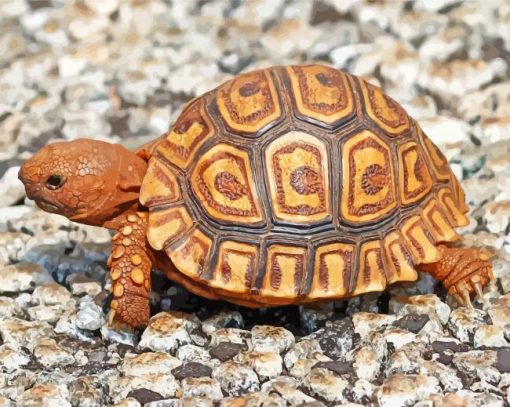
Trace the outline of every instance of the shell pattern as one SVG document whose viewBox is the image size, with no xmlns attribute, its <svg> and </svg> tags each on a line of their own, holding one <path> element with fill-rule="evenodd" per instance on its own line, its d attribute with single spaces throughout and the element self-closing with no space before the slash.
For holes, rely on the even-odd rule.
<svg viewBox="0 0 510 407">
<path fill-rule="evenodd" d="M 415 264 L 437 261 L 436 243 L 458 238 L 453 228 L 467 224 L 463 191 L 442 154 L 398 103 L 362 79 L 323 65 L 271 67 L 242 74 L 188 104 L 169 133 L 163 138 L 150 161 L 140 196 L 141 203 L 149 208 L 148 241 L 154 249 L 165 251 L 178 270 L 196 284 L 213 289 L 226 299 L 249 306 L 273 305 L 352 296 L 367 292 L 384 290 L 388 283 L 416 280 Z"/>
</svg>

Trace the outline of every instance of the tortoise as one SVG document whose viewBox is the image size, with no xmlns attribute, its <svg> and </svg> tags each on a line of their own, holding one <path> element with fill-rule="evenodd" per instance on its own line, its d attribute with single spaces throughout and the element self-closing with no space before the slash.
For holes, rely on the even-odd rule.
<svg viewBox="0 0 510 407">
<path fill-rule="evenodd" d="M 347 298 L 370 292 L 380 292 L 392 283 L 417 280 L 417 270 L 429 272 L 463 305 L 470 306 L 470 294 L 482 295 L 483 287 L 493 278 L 490 256 L 484 249 L 460 247 L 455 229 L 468 223 L 464 193 L 444 156 L 418 125 L 395 100 L 383 93 L 381 89 L 353 75 L 319 64 L 272 67 L 243 73 L 188 103 L 169 132 L 132 152 L 120 145 L 87 139 L 49 144 L 26 161 L 18 173 L 28 195 L 43 210 L 65 216 L 73 221 L 117 230 L 108 262 L 111 271 L 112 293 L 110 320 L 138 327 L 148 323 L 152 267 L 164 271 L 168 277 L 197 295 L 250 307 L 263 307 Z"/>
</svg>

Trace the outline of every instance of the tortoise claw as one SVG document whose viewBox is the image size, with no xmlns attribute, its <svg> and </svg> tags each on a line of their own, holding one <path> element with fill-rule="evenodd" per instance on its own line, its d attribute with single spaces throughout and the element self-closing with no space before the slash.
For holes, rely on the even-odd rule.
<svg viewBox="0 0 510 407">
<path fill-rule="evenodd" d="M 112 309 L 109 313 L 108 318 L 108 325 L 111 326 L 113 325 L 115 318 L 115 314 L 117 313 L 113 310 Z"/>
<path fill-rule="evenodd" d="M 464 302 L 464 306 L 466 306 L 468 308 L 473 308 L 473 306 L 470 297 L 470 291 L 469 293 L 468 289 L 465 289 L 461 292 Z"/>
<path fill-rule="evenodd" d="M 474 282 L 473 285 L 473 287 L 476 293 L 477 297 L 481 302 L 485 302 L 485 300 L 483 294 L 483 288 L 480 282 Z"/>
</svg>

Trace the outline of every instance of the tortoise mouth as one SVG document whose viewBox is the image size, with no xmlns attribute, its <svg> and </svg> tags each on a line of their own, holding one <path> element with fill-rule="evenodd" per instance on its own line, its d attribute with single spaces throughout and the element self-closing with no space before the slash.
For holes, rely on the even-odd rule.
<svg viewBox="0 0 510 407">
<path fill-rule="evenodd" d="M 61 209 L 60 207 L 54 204 L 43 199 L 40 198 L 35 200 L 35 202 L 37 206 L 45 211 L 54 213 L 60 211 Z"/>
</svg>

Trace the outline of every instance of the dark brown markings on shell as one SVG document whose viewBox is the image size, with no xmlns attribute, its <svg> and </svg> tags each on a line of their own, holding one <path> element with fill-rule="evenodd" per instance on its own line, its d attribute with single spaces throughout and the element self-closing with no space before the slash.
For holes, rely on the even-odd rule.
<svg viewBox="0 0 510 407">
<path fill-rule="evenodd" d="M 361 184 L 362 188 L 367 195 L 373 195 L 377 193 L 384 188 L 385 185 L 387 185 L 389 172 L 387 166 L 385 169 L 378 164 L 372 164 L 366 168 L 362 176 Z"/>
<path fill-rule="evenodd" d="M 404 110 L 397 102 L 387 95 L 383 93 L 381 89 L 365 81 L 365 84 L 372 109 L 375 115 L 378 119 L 389 127 L 396 128 L 407 123 L 407 116 Z M 378 104 L 376 93 L 381 93 L 386 103 L 382 106 Z M 397 118 L 391 120 L 392 115 L 388 115 L 387 109 L 393 110 L 392 111 Z"/>
<path fill-rule="evenodd" d="M 179 156 L 184 160 L 187 160 L 195 148 L 210 131 L 209 125 L 203 117 L 201 112 L 204 102 L 204 98 L 199 98 L 188 107 L 179 117 L 174 125 L 172 132 L 179 134 L 185 134 L 194 123 L 198 123 L 202 128 L 201 133 L 193 139 L 190 145 L 186 147 L 186 146 L 175 144 L 168 140 L 168 137 L 164 138 L 161 143 L 162 148 L 170 151 Z"/>
<path fill-rule="evenodd" d="M 158 166 L 160 165 L 153 165 L 152 168 L 153 173 L 156 178 L 164 185 L 171 190 L 171 193 L 172 197 L 176 197 L 180 194 L 176 190 L 177 186 L 174 181 L 170 179 L 166 173 Z M 159 164 L 162 165 L 164 164 Z M 167 198 L 169 197 L 164 197 Z"/>
<path fill-rule="evenodd" d="M 427 212 L 425 216 L 427 217 L 427 220 L 437 232 L 440 235 L 442 235 L 443 231 L 440 225 L 439 226 L 433 216 L 434 212 L 440 213 L 439 214 L 439 216 L 443 219 L 446 224 L 450 225 L 450 220 L 449 222 L 448 218 L 437 204 L 435 204 L 433 209 Z"/>
<path fill-rule="evenodd" d="M 419 254 L 419 258 L 424 258 L 426 253 L 424 249 L 420 243 L 415 239 L 411 236 L 411 232 L 414 227 L 420 227 L 423 231 L 424 234 L 431 244 L 433 245 L 435 244 L 435 240 L 428 229 L 421 220 L 419 220 L 408 230 L 408 234 L 407 236 L 409 241 Z"/>
<path fill-rule="evenodd" d="M 247 194 L 247 188 L 239 182 L 235 176 L 227 172 L 224 171 L 217 174 L 215 178 L 215 186 L 216 190 L 226 196 L 232 200 L 236 200 Z"/>
<path fill-rule="evenodd" d="M 384 274 L 384 267 L 382 257 L 382 250 L 379 248 L 374 248 L 366 251 L 365 254 L 363 274 L 362 276 L 364 285 L 368 285 L 376 272 L 379 271 Z M 368 260 L 368 256 L 370 252 L 375 252 L 376 256 L 376 261 L 378 270 L 372 270 L 370 262 Z"/>
<path fill-rule="evenodd" d="M 272 254 L 271 267 L 270 284 L 272 289 L 276 291 L 280 288 L 282 280 L 282 271 L 278 262 L 278 258 L 284 257 L 289 258 L 295 260 L 294 279 L 294 291 L 297 296 L 299 294 L 303 283 L 305 273 L 304 262 L 304 255 L 298 254 L 291 254 L 284 252 L 276 252 Z"/>
<path fill-rule="evenodd" d="M 306 166 L 302 166 L 292 171 L 291 176 L 290 182 L 292 186 L 295 191 L 302 195 L 308 195 L 319 192 L 323 185 L 321 176 L 313 168 Z"/>
<path fill-rule="evenodd" d="M 221 274 L 222 274 L 222 278 L 225 284 L 229 282 L 232 276 L 232 270 L 229 263 L 229 255 L 232 254 L 238 255 L 246 258 L 247 257 L 249 258 L 249 262 L 245 271 L 245 287 L 250 288 L 252 284 L 252 281 L 255 270 L 255 263 L 256 261 L 254 253 L 239 250 L 231 249 L 226 249 L 223 254 Z"/>
<path fill-rule="evenodd" d="M 150 227 L 155 228 L 160 227 L 172 221 L 177 219 L 181 225 L 181 229 L 176 233 L 178 233 L 183 229 L 186 223 L 181 212 L 182 211 L 176 210 L 165 214 L 161 216 L 156 217 L 156 221 Z"/>
<path fill-rule="evenodd" d="M 403 244 L 399 242 L 396 242 L 391 245 L 398 245 L 403 255 L 405 260 L 409 265 L 413 266 L 414 262 L 412 256 L 407 247 Z M 400 277 L 402 276 L 402 271 L 403 265 L 401 264 L 399 259 L 394 255 L 393 251 L 391 251 L 391 256 L 390 260 L 391 260 L 396 270 L 396 274 Z"/>
<path fill-rule="evenodd" d="M 450 172 L 450 168 L 447 159 L 434 143 L 429 139 L 428 139 L 424 133 L 420 130 L 422 138 L 423 138 L 425 147 L 428 151 L 429 155 L 434 166 L 439 174 L 444 177 L 449 178 Z M 436 159 L 439 161 L 437 163 Z"/>
<path fill-rule="evenodd" d="M 239 90 L 239 94 L 244 97 L 251 96 L 259 92 L 260 90 L 259 84 L 256 82 L 249 82 L 242 86 Z"/>
<path fill-rule="evenodd" d="M 222 261 L 221 276 L 224 283 L 226 284 L 231 280 L 232 274 L 232 270 L 228 262 L 228 253 L 224 253 Z"/>
<path fill-rule="evenodd" d="M 222 98 L 230 116 L 237 124 L 250 124 L 258 122 L 268 116 L 275 111 L 276 108 L 268 81 L 271 80 L 261 71 L 246 74 L 250 77 L 256 76 L 256 79 L 241 86 L 238 91 L 240 96 L 244 98 L 248 98 L 259 92 L 264 101 L 263 104 L 254 105 L 252 106 L 258 108 L 248 115 L 244 115 L 240 112 L 238 104 L 231 99 L 232 87 L 236 81 L 240 81 L 244 78 L 242 76 L 235 79 L 228 86 L 221 88 L 219 97 Z"/>
<path fill-rule="evenodd" d="M 190 236 L 189 240 L 185 243 L 184 247 L 177 249 L 181 251 L 183 256 L 193 256 L 195 251 L 193 246 L 197 246 L 201 249 L 201 254 L 199 260 L 195 259 L 198 265 L 197 275 L 200 276 L 204 270 L 205 263 L 207 254 L 209 249 L 209 245 L 205 242 L 199 238 L 195 236 Z"/>
<path fill-rule="evenodd" d="M 385 197 L 385 198 L 375 203 L 367 203 L 358 208 L 356 208 L 354 204 L 355 198 L 355 184 L 357 167 L 354 158 L 356 150 L 370 147 L 379 151 L 384 155 L 385 165 L 383 169 L 386 172 L 390 173 L 389 161 L 390 159 L 388 151 L 371 138 L 365 138 L 356 144 L 349 152 L 349 165 L 350 169 L 349 192 L 349 209 L 351 213 L 357 216 L 376 213 L 391 204 L 394 200 L 394 192 L 393 181 L 390 176 L 385 179 L 387 180 L 388 192 Z"/>
<path fill-rule="evenodd" d="M 218 160 L 226 158 L 234 160 L 238 165 L 238 169 L 243 173 L 243 177 L 246 181 L 248 178 L 245 165 L 245 161 L 241 158 L 228 152 L 218 152 L 211 157 L 200 164 L 196 181 L 198 187 L 208 204 L 217 211 L 226 215 L 247 216 L 257 216 L 258 214 L 250 188 L 245 186 L 244 189 L 245 194 L 250 202 L 250 210 L 243 210 L 232 207 L 222 205 L 215 200 L 208 188 L 203 177 L 204 173 L 211 164 Z M 217 180 L 215 179 L 215 185 Z M 227 189 L 225 186 L 225 192 Z M 235 191 L 239 192 L 241 191 L 237 190 Z"/>
<path fill-rule="evenodd" d="M 271 261 L 270 280 L 270 285 L 273 290 L 277 291 L 279 288 L 281 284 L 282 278 L 282 272 L 279 263 L 278 263 L 276 254 L 274 254 Z"/>
<path fill-rule="evenodd" d="M 329 88 L 338 88 L 338 96 L 335 100 L 335 103 L 327 103 L 323 101 L 318 102 L 317 93 L 325 90 L 314 87 L 310 87 L 307 79 L 309 75 L 306 68 L 295 66 L 292 68 L 298 79 L 299 87 L 302 97 L 303 103 L 309 110 L 319 112 L 328 115 L 338 112 L 346 108 L 348 104 L 348 99 L 345 92 L 350 92 L 345 83 L 343 73 L 337 70 L 331 69 L 326 73 L 322 72 L 315 75 L 315 77 L 322 86 Z"/>
<path fill-rule="evenodd" d="M 319 149 L 311 145 L 299 142 L 294 142 L 283 147 L 274 153 L 272 159 L 277 191 L 276 192 L 276 197 L 281 211 L 288 214 L 311 215 L 322 212 L 326 210 L 326 193 L 322 174 L 318 174 L 314 170 L 310 168 L 316 175 L 313 184 L 314 191 L 306 187 L 306 183 L 301 187 L 293 175 L 297 170 L 296 177 L 301 172 L 304 176 L 305 172 L 300 167 L 294 170 L 291 174 L 291 186 L 299 193 L 295 186 L 307 192 L 303 195 L 314 193 L 318 193 L 320 204 L 314 207 L 304 204 L 296 206 L 290 206 L 286 205 L 285 194 L 285 188 L 283 184 L 283 172 L 278 159 L 279 155 L 288 154 L 292 154 L 298 147 L 313 154 L 316 158 L 318 164 L 322 169 L 322 157 Z M 312 178 L 309 172 L 307 179 Z M 292 182 L 293 178 L 296 182 Z"/>
<path fill-rule="evenodd" d="M 332 80 L 329 76 L 324 73 L 319 73 L 315 75 L 316 79 L 318 80 L 321 85 L 328 87 L 333 87 L 334 82 Z"/>
<path fill-rule="evenodd" d="M 325 291 L 329 288 L 329 273 L 331 272 L 335 273 L 338 272 L 342 272 L 343 276 L 343 282 L 344 284 L 343 289 L 346 293 L 349 289 L 350 276 L 352 261 L 352 252 L 349 250 L 343 250 L 333 249 L 333 250 L 321 253 L 319 261 L 319 285 L 322 290 Z M 344 264 L 343 270 L 329 270 L 326 261 L 326 257 L 329 255 L 337 255 L 339 254 L 342 256 Z"/>
<path fill-rule="evenodd" d="M 402 153 L 403 168 L 404 194 L 407 199 L 411 199 L 415 198 L 424 192 L 430 185 L 426 180 L 430 180 L 430 176 L 423 160 L 416 146 L 408 149 Z M 415 163 L 413 167 L 413 173 L 416 179 L 420 183 L 419 187 L 411 191 L 409 189 L 409 178 L 410 176 L 408 168 L 406 164 L 406 157 L 413 151 L 417 153 L 417 158 Z"/>
</svg>

